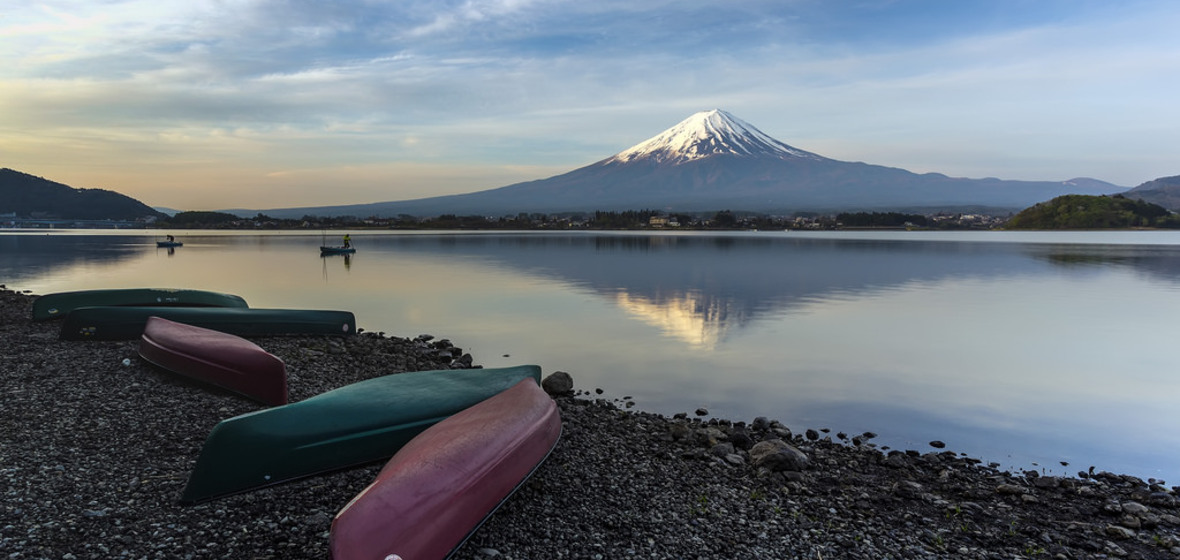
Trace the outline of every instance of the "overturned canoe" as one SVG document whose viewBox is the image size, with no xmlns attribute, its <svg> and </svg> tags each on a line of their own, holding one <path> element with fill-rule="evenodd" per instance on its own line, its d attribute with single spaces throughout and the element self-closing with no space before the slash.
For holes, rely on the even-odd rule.
<svg viewBox="0 0 1180 560">
<path fill-rule="evenodd" d="M 156 316 L 173 321 L 241 336 L 292 335 L 306 334 L 323 335 L 349 335 L 355 333 L 355 318 L 353 312 L 329 310 L 171 307 L 80 307 L 70 312 L 62 323 L 60 338 L 64 340 L 130 340 L 142 336 L 149 317 Z"/>
<path fill-rule="evenodd" d="M 540 369 L 536 366 L 520 366 L 511 368 L 446 370 L 392 374 L 348 385 L 301 401 L 224 420 L 214 427 L 203 446 L 180 500 L 181 504 L 190 504 L 316 474 L 387 459 L 420 432 L 453 414 L 505 390 L 528 377 L 539 383 Z"/>
<path fill-rule="evenodd" d="M 195 307 L 245 308 L 249 307 L 244 299 L 236 295 L 200 290 L 148 288 L 131 288 L 127 289 L 101 289 L 53 293 L 40 296 L 33 301 L 32 316 L 33 321 L 40 321 L 64 317 L 73 310 L 80 307 L 97 306 L 172 306 Z"/>
<path fill-rule="evenodd" d="M 458 413 L 425 430 L 397 452 L 371 483 L 336 515 L 330 530 L 330 552 L 335 560 L 375 560 L 395 558 L 410 560 L 442 560 L 458 548 L 509 495 L 530 476 L 555 446 L 561 432 L 561 422 L 555 403 L 533 380 L 522 380 L 512 388 Z"/>
<path fill-rule="evenodd" d="M 171 321 L 155 316 L 148 318 L 139 346 L 139 355 L 147 361 L 169 371 L 230 390 L 271 406 L 286 405 L 288 398 L 286 367 L 283 361 L 251 342 L 231 334 Z"/>
</svg>

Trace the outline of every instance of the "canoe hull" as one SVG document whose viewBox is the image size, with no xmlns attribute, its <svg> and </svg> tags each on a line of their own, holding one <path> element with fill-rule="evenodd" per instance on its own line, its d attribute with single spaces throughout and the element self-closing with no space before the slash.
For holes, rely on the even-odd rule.
<svg viewBox="0 0 1180 560">
<path fill-rule="evenodd" d="M 271 406 L 285 405 L 288 400 L 287 376 L 284 362 L 251 342 L 234 335 L 171 321 L 153 316 L 148 319 L 139 346 L 139 355 L 148 362 L 169 371 L 232 391 Z"/>
<path fill-rule="evenodd" d="M 103 289 L 53 293 L 40 296 L 33 302 L 32 317 L 34 321 L 41 321 L 62 318 L 74 309 L 81 307 L 100 306 L 174 306 L 244 308 L 249 307 L 244 299 L 236 295 L 200 290 L 148 288 L 131 288 L 129 289 Z"/>
<path fill-rule="evenodd" d="M 349 254 L 352 254 L 356 252 L 356 249 L 351 247 L 347 248 L 343 247 L 337 247 L 321 246 L 320 249 L 321 255 Z"/>
<path fill-rule="evenodd" d="M 172 248 L 179 247 L 183 246 L 183 242 L 157 241 L 157 248 Z"/>
<path fill-rule="evenodd" d="M 295 335 L 350 335 L 355 333 L 355 316 L 347 311 L 287 309 L 251 309 L 172 307 L 130 307 L 81 307 L 71 311 L 62 323 L 60 338 L 64 340 L 129 340 L 141 337 L 149 317 L 156 316 L 173 321 L 240 336 Z"/>
<path fill-rule="evenodd" d="M 561 422 L 555 403 L 533 380 L 523 380 L 508 390 L 460 412 L 421 433 L 398 452 L 380 472 L 374 481 L 336 515 L 330 530 L 330 552 L 335 560 L 366 560 L 398 557 L 410 560 L 440 560 L 448 557 L 539 466 L 556 444 L 561 432 Z"/>
<path fill-rule="evenodd" d="M 509 368 L 445 370 L 393 374 L 356 383 L 297 402 L 228 419 L 215 426 L 205 442 L 180 500 L 181 504 L 191 504 L 317 474 L 387 459 L 420 432 L 446 418 L 505 390 L 527 377 L 539 383 L 540 368 L 532 365 Z"/>
</svg>

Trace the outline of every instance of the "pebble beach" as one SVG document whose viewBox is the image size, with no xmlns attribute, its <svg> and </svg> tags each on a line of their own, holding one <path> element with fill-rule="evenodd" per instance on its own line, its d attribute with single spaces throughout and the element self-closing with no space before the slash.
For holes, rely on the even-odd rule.
<svg viewBox="0 0 1180 560">
<path fill-rule="evenodd" d="M 1180 487 L 1117 473 L 1082 471 L 1067 477 L 1006 471 L 948 449 L 888 450 L 873 444 L 874 434 L 833 434 L 819 427 L 786 426 L 768 418 L 718 419 L 698 410 L 667 417 L 635 410 L 631 402 L 601 399 L 594 387 L 579 387 L 577 364 L 562 364 L 562 372 L 545 370 L 546 389 L 558 404 L 564 433 L 550 457 L 451 557 L 466 560 L 587 559 L 857 559 L 1180 558 Z M 189 506 L 177 501 L 209 431 L 221 420 L 264 408 L 251 400 L 161 371 L 137 357 L 138 342 L 60 341 L 58 323 L 30 321 L 33 294 L 0 289 L 0 559 L 326 559 L 332 517 L 376 476 L 380 463 L 308 478 Z M 362 332 L 350 337 L 263 337 L 250 340 L 286 362 L 291 402 L 355 382 L 399 372 L 478 367 L 479 358 L 463 351 L 461 342 L 418 335 Z"/>
</svg>

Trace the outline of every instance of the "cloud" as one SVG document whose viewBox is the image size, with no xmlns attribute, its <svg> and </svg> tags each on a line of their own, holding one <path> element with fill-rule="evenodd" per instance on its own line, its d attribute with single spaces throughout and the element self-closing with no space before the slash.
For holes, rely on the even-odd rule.
<svg viewBox="0 0 1180 560">
<path fill-rule="evenodd" d="M 1174 173 L 1169 127 L 1180 115 L 1170 95 L 1180 87 L 1180 51 L 1171 38 L 1180 18 L 1167 2 L 1133 2 L 1113 7 L 1092 1 L 894 2 L 751 1 L 732 4 L 687 0 L 574 2 L 570 0 L 349 2 L 237 0 L 83 2 L 50 0 L 0 14 L 0 58 L 17 62 L 0 67 L 0 150 L 8 165 L 65 181 L 99 165 L 123 167 L 125 176 L 162 172 L 194 175 L 192 167 L 220 163 L 243 179 L 217 178 L 237 184 L 278 171 L 295 178 L 299 169 L 385 169 L 406 165 L 567 170 L 608 156 L 655 134 L 700 109 L 723 107 L 788 143 L 833 157 L 962 175 L 1055 179 L 1084 174 L 1128 184 Z M 398 182 L 401 192 L 459 192 L 501 186 L 508 176 L 491 170 L 482 179 L 479 173 L 411 174 L 423 183 Z"/>
</svg>

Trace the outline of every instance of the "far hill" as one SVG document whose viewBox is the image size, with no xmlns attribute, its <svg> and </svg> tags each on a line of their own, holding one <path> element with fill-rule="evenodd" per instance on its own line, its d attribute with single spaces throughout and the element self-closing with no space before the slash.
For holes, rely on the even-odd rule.
<svg viewBox="0 0 1180 560">
<path fill-rule="evenodd" d="M 1082 178 L 1059 181 L 1027 181 L 957 178 L 935 173 L 918 174 L 903 169 L 832 159 L 785 144 L 723 110 L 698 112 L 660 134 L 606 159 L 553 177 L 466 194 L 401 201 L 342 206 L 231 211 L 244 216 L 260 213 L 281 218 L 342 215 L 392 217 L 400 215 L 433 216 L 444 214 L 498 216 L 527 212 L 553 213 L 627 210 L 648 208 L 672 212 L 701 212 L 725 210 L 771 213 L 862 211 L 971 211 L 981 209 L 1009 212 L 1064 194 L 1115 194 L 1127 188 L 1093 179 Z"/>
<path fill-rule="evenodd" d="M 0 214 L 15 214 L 16 218 L 33 219 L 95 220 L 134 220 L 165 217 L 165 215 L 135 199 L 110 190 L 76 188 L 3 167 L 0 171 Z"/>
<path fill-rule="evenodd" d="M 196 229 L 224 227 L 233 225 L 244 219 L 234 214 L 208 211 L 182 211 L 160 220 L 161 226 Z"/>
<path fill-rule="evenodd" d="M 1164 177 L 1147 182 L 1125 192 L 1124 196 L 1160 205 L 1172 211 L 1180 211 L 1180 175 L 1176 176 Z"/>
<path fill-rule="evenodd" d="M 1018 213 L 1007 222 L 1004 229 L 1015 230 L 1108 229 L 1151 228 L 1180 228 L 1180 219 L 1162 206 L 1138 200 L 1126 198 L 1122 195 L 1107 196 L 1066 195 L 1033 206 Z"/>
</svg>

